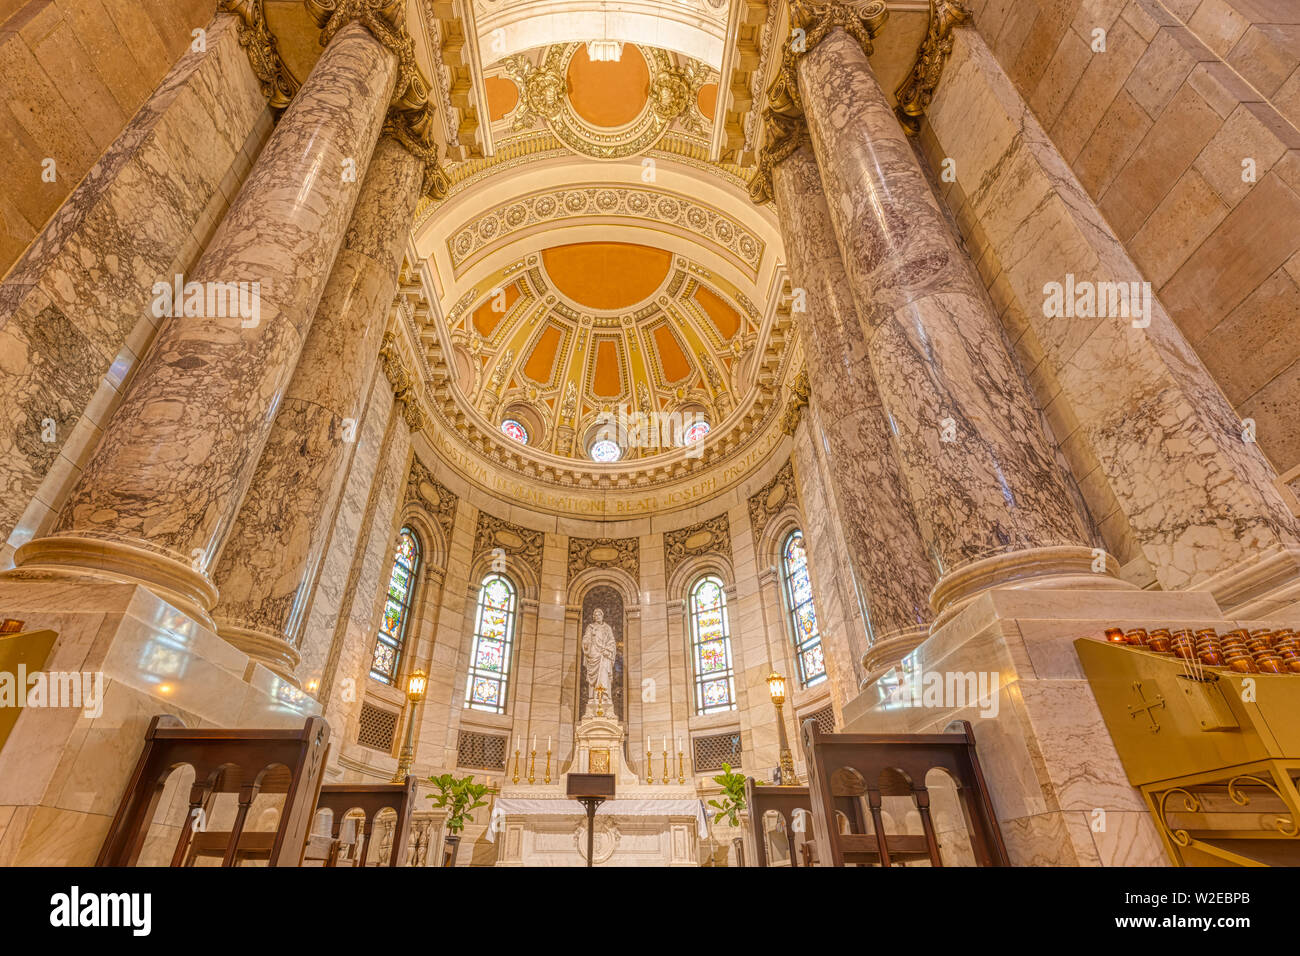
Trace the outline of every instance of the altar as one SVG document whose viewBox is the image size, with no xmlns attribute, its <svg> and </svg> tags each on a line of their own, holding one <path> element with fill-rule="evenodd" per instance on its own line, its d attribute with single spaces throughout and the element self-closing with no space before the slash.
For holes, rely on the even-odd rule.
<svg viewBox="0 0 1300 956">
<path fill-rule="evenodd" d="M 587 866 L 587 813 L 582 803 L 568 795 L 569 774 L 613 775 L 613 795 L 595 810 L 592 866 L 699 866 L 699 841 L 709 836 L 704 806 L 685 773 L 679 746 L 673 759 L 666 736 L 658 767 L 648 753 L 644 780 L 627 764 L 625 727 L 620 719 L 624 702 L 620 649 L 622 621 L 616 613 L 607 622 L 604 607 L 594 606 L 582 636 L 578 687 L 582 703 L 574 729 L 574 749 L 566 765 L 551 776 L 549 739 L 541 773 L 537 773 L 535 741 L 521 779 L 517 750 L 514 772 L 493 800 L 486 839 L 498 845 L 496 866 Z"/>
</svg>

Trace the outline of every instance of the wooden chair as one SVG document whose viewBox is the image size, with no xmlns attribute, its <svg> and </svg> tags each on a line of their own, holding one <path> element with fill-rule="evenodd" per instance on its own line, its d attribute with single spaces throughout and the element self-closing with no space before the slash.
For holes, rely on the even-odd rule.
<svg viewBox="0 0 1300 956">
<path fill-rule="evenodd" d="M 299 730 L 186 729 L 175 716 L 161 715 L 153 717 L 145 736 L 145 744 L 98 857 L 97 866 L 136 866 L 169 774 L 178 766 L 191 765 L 195 773 L 188 811 L 170 863 L 174 867 L 193 861 L 196 855 L 221 855 L 221 866 L 231 866 L 249 859 L 265 859 L 269 866 L 299 866 L 328 753 L 329 725 L 321 716 L 310 717 Z M 206 820 L 218 793 L 238 793 L 238 808 L 232 829 L 224 833 L 196 833 L 192 821 L 200 810 Z M 286 794 L 275 831 L 243 833 L 252 801 L 261 793 Z"/>
<path fill-rule="evenodd" d="M 979 866 L 1009 866 L 1009 862 L 976 753 L 970 722 L 961 721 L 961 732 L 937 734 L 824 734 L 811 719 L 802 726 L 802 741 L 808 769 L 810 799 L 818 856 L 830 867 L 871 860 L 886 867 L 922 851 L 932 866 L 943 866 L 930 810 L 930 795 L 925 782 L 929 770 L 943 769 L 956 785 L 976 861 Z M 882 796 L 910 796 L 920 815 L 923 837 L 886 837 L 882 811 Z M 840 833 L 835 810 L 842 809 L 841 793 L 852 788 L 844 786 L 844 777 L 861 781 L 860 793 L 852 795 L 853 813 L 848 815 L 851 833 Z M 862 817 L 862 796 L 870 814 L 873 834 L 867 834 Z"/>
<path fill-rule="evenodd" d="M 769 811 L 775 811 L 782 820 L 786 833 L 790 835 L 791 867 L 799 867 L 798 857 L 802 854 L 804 867 L 818 864 L 817 846 L 811 839 L 801 844 L 797 855 L 792 834 L 799 831 L 795 816 L 801 812 L 812 815 L 813 809 L 809 788 L 802 786 L 761 786 L 752 778 L 746 778 L 746 804 L 750 813 L 750 824 L 757 866 L 769 867 L 764 818 Z M 845 844 L 845 862 L 861 865 L 877 865 L 880 860 L 880 851 L 873 837 L 867 833 L 860 800 L 855 793 L 841 792 L 837 791 L 833 795 L 835 809 L 848 820 L 853 833 L 840 835 Z M 926 859 L 928 854 L 923 837 L 894 835 L 888 837 L 890 859 L 899 862 Z M 885 796 L 903 795 L 892 790 L 881 794 Z"/>
<path fill-rule="evenodd" d="M 405 862 L 410 837 L 411 817 L 415 807 L 416 795 L 416 777 L 408 775 L 402 784 L 329 784 L 321 787 L 316 810 L 328 809 L 333 813 L 330 847 L 323 863 L 326 867 L 338 866 L 341 846 L 340 834 L 345 819 L 350 811 L 359 810 L 364 815 L 357 829 L 357 841 L 361 846 L 356 866 L 367 866 L 373 840 L 375 818 L 385 809 L 394 809 L 396 820 L 388 866 L 397 868 Z"/>
</svg>

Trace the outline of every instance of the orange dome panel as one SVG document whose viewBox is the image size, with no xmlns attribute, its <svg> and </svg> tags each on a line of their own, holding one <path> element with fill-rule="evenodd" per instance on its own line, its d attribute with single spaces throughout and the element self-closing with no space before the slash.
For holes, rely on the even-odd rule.
<svg viewBox="0 0 1300 956">
<path fill-rule="evenodd" d="M 555 367 L 556 354 L 564 338 L 563 329 L 551 323 L 541 334 L 523 369 L 524 375 L 535 382 L 550 385 Z"/>
<path fill-rule="evenodd" d="M 649 94 L 649 68 L 643 56 L 633 43 L 625 43 L 619 62 L 592 62 L 588 57 L 585 45 L 579 46 L 570 60 L 566 76 L 570 103 L 581 118 L 596 127 L 611 128 L 625 126 L 641 113 Z"/>
<path fill-rule="evenodd" d="M 490 120 L 494 122 L 503 118 L 515 109 L 519 100 L 519 91 L 517 86 L 513 81 L 499 77 L 485 77 L 484 84 Z"/>
<path fill-rule="evenodd" d="M 666 382 L 676 382 L 686 377 L 692 370 L 691 364 L 676 337 L 665 322 L 654 329 L 652 335 Z"/>
<path fill-rule="evenodd" d="M 697 105 L 702 115 L 711 120 L 715 115 L 718 87 L 717 83 L 707 83 L 702 86 L 697 95 Z"/>
<path fill-rule="evenodd" d="M 667 277 L 672 263 L 672 254 L 664 250 L 636 244 L 589 242 L 553 247 L 542 252 L 543 264 L 549 277 L 558 290 L 573 301 L 593 309 L 606 310 L 626 309 L 638 304 L 655 292 Z"/>
<path fill-rule="evenodd" d="M 597 397 L 610 398 L 619 396 L 623 390 L 618 347 L 614 340 L 604 339 L 597 342 L 594 373 L 592 381 L 592 391 Z"/>
<path fill-rule="evenodd" d="M 479 306 L 472 314 L 472 321 L 475 329 L 484 337 L 490 337 L 500 322 L 511 309 L 520 296 L 520 292 L 517 283 L 504 289 L 504 298 L 493 292 L 484 303 Z M 499 307 L 504 303 L 504 308 Z"/>
<path fill-rule="evenodd" d="M 739 330 L 741 322 L 740 315 L 726 302 L 710 289 L 700 285 L 695 291 L 693 298 L 709 318 L 723 340 L 730 339 Z"/>
</svg>

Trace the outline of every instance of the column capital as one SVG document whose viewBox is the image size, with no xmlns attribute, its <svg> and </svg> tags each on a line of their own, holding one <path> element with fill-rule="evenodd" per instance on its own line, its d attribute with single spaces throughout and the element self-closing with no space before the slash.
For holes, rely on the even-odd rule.
<svg viewBox="0 0 1300 956">
<path fill-rule="evenodd" d="M 945 65 L 953 47 L 953 31 L 955 27 L 971 20 L 971 12 L 958 0 L 930 0 L 930 18 L 926 36 L 918 50 L 912 70 L 894 93 L 898 104 L 894 110 L 908 135 L 916 135 L 920 129 L 920 117 L 928 107 L 939 82 Z"/>
<path fill-rule="evenodd" d="M 807 136 L 797 70 L 799 58 L 820 44 L 835 28 L 843 29 L 858 42 L 868 56 L 873 52 L 872 40 L 877 36 L 888 16 L 888 10 L 883 0 L 873 0 L 857 9 L 838 2 L 815 4 L 802 0 L 791 0 L 792 29 L 783 47 L 781 64 L 766 97 L 767 104 L 763 111 L 764 137 L 758 158 L 758 168 L 749 186 L 752 201 L 761 205 L 774 199 L 771 177 L 773 168 L 798 148 Z"/>
<path fill-rule="evenodd" d="M 406 27 L 406 0 L 305 0 L 308 11 L 321 28 L 321 44 L 325 47 L 344 26 L 355 21 L 366 28 L 377 41 L 398 58 L 398 74 L 384 132 L 397 140 L 424 164 L 425 172 L 422 192 L 432 199 L 443 199 L 449 187 L 449 181 L 439 162 L 434 133 L 434 113 L 429 98 L 429 85 L 416 60 L 414 42 Z"/>
<path fill-rule="evenodd" d="M 424 415 L 419 406 L 418 395 L 413 376 L 402 360 L 396 336 L 388 331 L 383 338 L 380 351 L 380 357 L 385 375 L 393 389 L 395 398 L 400 406 L 403 417 L 411 431 L 419 431 L 424 425 Z"/>
<path fill-rule="evenodd" d="M 240 44 L 247 52 L 252 69 L 259 81 L 263 94 L 273 110 L 284 110 L 301 86 L 287 70 L 279 52 L 276 39 L 266 25 L 262 0 L 221 0 L 219 10 L 230 14 L 238 20 L 238 35 Z"/>
</svg>

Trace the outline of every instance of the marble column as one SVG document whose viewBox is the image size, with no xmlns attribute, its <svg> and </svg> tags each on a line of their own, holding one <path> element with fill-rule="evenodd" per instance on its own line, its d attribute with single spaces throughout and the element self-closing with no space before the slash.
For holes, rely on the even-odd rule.
<svg viewBox="0 0 1300 956">
<path fill-rule="evenodd" d="M 928 597 L 935 580 L 933 564 L 914 515 L 891 441 L 888 419 L 873 377 L 866 342 L 835 236 L 816 160 L 809 145 L 803 144 L 773 169 L 772 179 L 786 253 L 795 287 L 803 292 L 804 311 L 793 311 L 804 341 L 812 399 L 820 420 L 836 516 L 849 550 L 850 567 L 867 602 L 872 643 L 910 637 L 914 646 L 930 620 Z"/>
<path fill-rule="evenodd" d="M 866 337 L 871 366 L 895 437 L 901 468 L 916 513 L 941 564 L 941 578 L 930 599 L 937 621 L 981 590 L 1015 581 L 1025 585 L 1050 581 L 1056 586 L 1115 586 L 1115 560 L 1104 555 L 1099 570 L 1082 519 L 1073 507 L 1032 399 L 1012 359 L 993 311 L 952 234 L 906 137 L 870 67 L 862 45 L 841 26 L 834 26 L 798 60 L 798 87 L 842 257 Z"/>
<path fill-rule="evenodd" d="M 380 332 L 395 292 L 406 237 L 420 191 L 424 164 L 390 135 L 382 136 L 370 162 L 343 246 L 335 260 L 317 312 L 240 511 L 217 564 L 216 578 L 221 598 L 212 613 L 222 637 L 279 673 L 291 675 L 300 658 L 298 647 L 306 615 L 356 442 Z"/>
<path fill-rule="evenodd" d="M 16 553 L 17 574 L 92 573 L 145 584 L 171 603 L 211 627 L 208 612 L 218 596 L 208 573 L 233 523 L 324 289 L 329 267 L 339 250 L 395 85 L 398 58 L 355 21 L 338 30 L 286 112 L 188 281 L 210 290 L 236 283 L 245 294 L 245 317 L 197 317 L 171 312 L 62 512 L 53 535 L 29 542 Z"/>
</svg>

